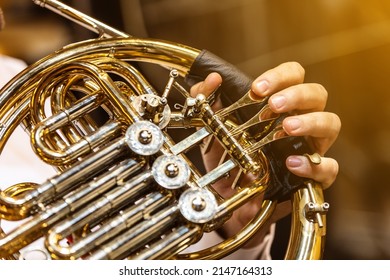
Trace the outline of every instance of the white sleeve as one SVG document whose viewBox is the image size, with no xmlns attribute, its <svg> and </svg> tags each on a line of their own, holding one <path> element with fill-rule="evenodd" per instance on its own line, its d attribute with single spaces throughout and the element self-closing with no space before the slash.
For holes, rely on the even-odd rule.
<svg viewBox="0 0 390 280">
<path fill-rule="evenodd" d="M 1 154 L 0 161 L 0 165 L 1 189 L 3 189 L 14 184 L 21 182 L 31 182 L 42 183 L 48 178 L 56 173 L 53 167 L 43 162 L 36 156 L 31 147 L 29 135 L 19 125 L 11 135 L 6 144 L 4 149 Z M 8 81 L 25 68 L 26 64 L 21 60 L 6 56 L 0 54 L 0 88 L 5 85 Z"/>
<path fill-rule="evenodd" d="M 30 139 L 27 133 L 23 130 L 21 126 L 18 126 L 11 135 L 6 144 L 4 149 L 1 154 L 0 161 L 0 172 L 1 182 L 0 191 L 19 182 L 35 182 L 40 183 L 50 176 L 56 173 L 53 167 L 40 161 L 33 151 L 30 144 Z M 21 60 L 6 56 L 0 55 L 0 89 L 12 78 L 26 67 L 26 64 Z M 43 239 L 39 239 L 21 250 L 22 256 L 29 254 L 32 259 L 38 259 L 38 255 L 41 257 L 39 252 L 43 252 L 41 248 L 44 248 Z M 25 221 L 8 221 L 0 219 L 0 227 L 7 234 Z"/>
<path fill-rule="evenodd" d="M 8 81 L 21 71 L 27 66 L 25 62 L 21 60 L 3 55 L 0 55 L 0 88 L 4 86 Z"/>
<path fill-rule="evenodd" d="M 249 249 L 243 248 L 239 249 L 228 256 L 223 259 L 230 260 L 250 260 L 261 259 L 268 260 L 272 259 L 271 256 L 271 247 L 274 239 L 275 229 L 275 224 L 272 224 L 269 232 L 264 238 L 263 242 L 257 246 L 252 248 L 247 248 Z M 200 241 L 186 249 L 185 252 L 192 252 L 205 249 L 209 247 L 219 243 L 223 241 L 223 238 L 219 236 L 218 232 L 212 231 L 214 232 L 206 233 L 204 234 Z"/>
</svg>

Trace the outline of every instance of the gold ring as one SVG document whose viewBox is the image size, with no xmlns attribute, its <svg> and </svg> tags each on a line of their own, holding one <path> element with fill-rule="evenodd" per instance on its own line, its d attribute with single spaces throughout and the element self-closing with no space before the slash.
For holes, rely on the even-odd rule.
<svg viewBox="0 0 390 280">
<path fill-rule="evenodd" d="M 318 153 L 314 153 L 310 155 L 310 154 L 305 153 L 304 156 L 306 156 L 310 161 L 312 163 L 316 165 L 319 165 L 321 162 L 321 157 Z"/>
</svg>

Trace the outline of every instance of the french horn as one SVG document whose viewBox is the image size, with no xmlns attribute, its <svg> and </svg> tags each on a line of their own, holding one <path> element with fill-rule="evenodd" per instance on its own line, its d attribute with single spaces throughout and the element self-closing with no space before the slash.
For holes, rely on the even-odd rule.
<svg viewBox="0 0 390 280">
<path fill-rule="evenodd" d="M 329 206 L 325 201 L 320 183 L 289 174 L 284 163 L 289 154 L 311 154 L 304 138 L 287 136 L 280 125 L 284 115 L 271 114 L 266 99 L 253 99 L 249 92 L 251 79 L 231 65 L 207 51 L 167 41 L 131 37 L 56 0 L 34 0 L 36 4 L 54 11 L 99 34 L 98 38 L 71 44 L 29 66 L 0 90 L 0 150 L 3 150 L 16 127 L 22 126 L 29 135 L 33 149 L 39 159 L 55 167 L 57 174 L 41 183 L 22 182 L 4 189 L 0 195 L 0 220 L 19 221 L 19 225 L 7 233 L 0 228 L 0 259 L 19 259 L 21 250 L 36 240 L 44 239 L 44 252 L 51 259 L 221 259 L 239 249 L 265 225 L 280 201 L 290 200 L 292 204 L 290 240 L 285 255 L 285 259 L 322 259 L 326 232 L 326 212 Z M 193 252 L 184 251 L 191 245 L 197 243 L 206 232 L 218 231 L 236 210 L 261 195 L 265 195 L 260 211 L 237 234 L 209 247 Z M 224 148 L 220 163 L 215 169 L 206 172 L 190 157 L 189 152 L 201 147 L 203 153 L 208 153 L 216 141 Z M 202 95 L 190 96 L 188 87 L 202 80 L 211 72 L 219 72 L 224 80 L 219 89 L 209 97 Z M 160 91 L 154 88 L 137 67 L 140 62 L 162 67 L 166 73 L 166 87 Z M 212 187 L 214 183 L 232 175 L 236 176 L 231 187 L 235 191 L 231 197 L 225 198 Z M 213 102 L 219 98 L 225 106 L 214 112 Z M 251 182 L 241 183 L 242 176 L 251 176 Z M 176 138 L 177 131 L 185 131 L 185 136 Z M 98 121 L 95 115 L 104 115 L 104 121 Z"/>
</svg>

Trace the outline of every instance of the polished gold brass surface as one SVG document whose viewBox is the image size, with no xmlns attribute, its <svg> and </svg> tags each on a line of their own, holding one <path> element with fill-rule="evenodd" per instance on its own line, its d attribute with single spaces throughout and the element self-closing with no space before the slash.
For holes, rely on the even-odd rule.
<svg viewBox="0 0 390 280">
<path fill-rule="evenodd" d="M 264 193 L 268 187 L 270 170 L 265 156 L 261 150 L 262 146 L 278 138 L 283 138 L 280 127 L 276 126 L 264 138 L 261 133 L 250 134 L 249 128 L 259 123 L 272 121 L 276 118 L 265 108 L 244 124 L 230 116 L 238 109 L 259 102 L 250 99 L 248 94 L 228 108 L 214 112 L 211 106 L 212 100 L 200 95 L 194 98 L 176 81 L 176 77 L 185 77 L 201 51 L 190 47 L 159 40 L 135 38 L 100 23 L 56 1 L 33 1 L 47 7 L 99 33 L 99 38 L 69 45 L 28 67 L 3 88 L 0 95 L 0 151 L 4 147 L 15 128 L 21 124 L 29 134 L 34 151 L 41 160 L 56 167 L 59 173 L 41 184 L 25 182 L 10 187 L 0 193 L 0 219 L 21 220 L 22 224 L 9 233 L 0 232 L 0 259 L 13 258 L 33 241 L 43 238 L 47 252 L 52 259 L 201 259 L 222 258 L 243 246 L 268 220 L 274 211 L 277 201 L 265 200 L 259 213 L 236 235 L 199 252 L 183 253 L 185 249 L 200 239 L 203 233 L 217 230 L 240 207 Z M 328 206 L 323 200 L 321 187 L 315 183 L 309 182 L 292 196 L 293 210 L 293 222 L 290 245 L 285 258 L 318 259 L 322 256 L 326 225 L 324 216 Z M 226 151 L 218 167 L 204 175 L 185 153 L 205 141 L 209 137 L 220 143 Z M 167 87 L 160 94 L 132 64 L 136 62 L 155 64 L 167 69 Z M 213 187 L 213 183 L 224 178 L 235 169 L 240 170 L 232 186 L 237 191 L 231 198 L 223 198 Z M 180 128 L 197 128 L 192 134 L 179 141 L 174 140 L 173 133 Z M 175 89 L 183 99 L 172 106 L 167 102 Z M 240 176 L 250 173 L 254 180 L 246 185 L 239 185 Z M 105 118 L 102 124 L 91 115 L 96 111 Z"/>
</svg>

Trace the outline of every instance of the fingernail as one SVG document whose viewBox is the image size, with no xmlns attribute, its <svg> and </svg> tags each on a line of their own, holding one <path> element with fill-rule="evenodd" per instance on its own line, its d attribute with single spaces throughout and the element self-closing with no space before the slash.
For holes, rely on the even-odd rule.
<svg viewBox="0 0 390 280">
<path fill-rule="evenodd" d="M 276 96 L 272 96 L 270 99 L 271 104 L 277 109 L 279 109 L 283 107 L 286 103 L 286 99 L 285 96 L 278 96 L 274 95 Z"/>
<path fill-rule="evenodd" d="M 284 126 L 289 129 L 286 130 L 292 131 L 296 130 L 300 128 L 302 124 L 302 121 L 300 119 L 296 118 L 289 118 L 285 120 L 285 122 Z"/>
<path fill-rule="evenodd" d="M 296 168 L 302 166 L 303 162 L 301 158 L 293 156 L 291 156 L 287 158 L 287 162 L 285 163 L 289 166 L 287 167 Z"/>
<path fill-rule="evenodd" d="M 269 88 L 269 82 L 266 80 L 262 80 L 258 81 L 255 85 L 255 93 L 262 95 L 265 95 Z"/>
</svg>

